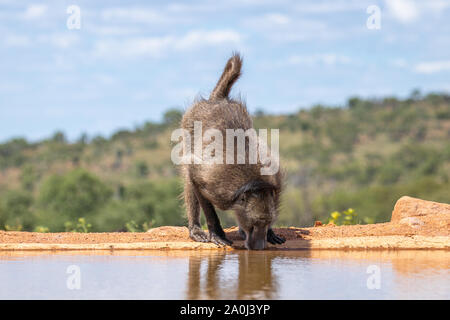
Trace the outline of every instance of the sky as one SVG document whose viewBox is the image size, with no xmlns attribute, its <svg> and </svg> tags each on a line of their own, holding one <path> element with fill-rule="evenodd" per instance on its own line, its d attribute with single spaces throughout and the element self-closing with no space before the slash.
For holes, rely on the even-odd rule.
<svg viewBox="0 0 450 320">
<path fill-rule="evenodd" d="M 218 79 L 226 61 L 233 51 L 239 51 L 244 58 L 243 75 L 232 91 L 232 95 L 242 95 L 250 111 L 262 110 L 274 114 L 295 112 L 315 104 L 344 105 L 350 96 L 373 97 L 393 96 L 406 97 L 415 88 L 425 92 L 450 92 L 450 0 L 417 1 L 409 0 L 310 1 L 272 0 L 191 1 L 187 2 L 154 1 L 76 0 L 34 1 L 0 0 L 0 143 L 15 137 L 24 137 L 33 142 L 48 137 L 60 129 L 73 141 L 83 133 L 108 136 L 119 129 L 132 129 L 148 121 L 160 121 L 164 112 L 173 107 L 185 109 L 200 95 L 207 97 Z M 79 10 L 79 16 L 71 9 L 74 4 Z"/>
</svg>

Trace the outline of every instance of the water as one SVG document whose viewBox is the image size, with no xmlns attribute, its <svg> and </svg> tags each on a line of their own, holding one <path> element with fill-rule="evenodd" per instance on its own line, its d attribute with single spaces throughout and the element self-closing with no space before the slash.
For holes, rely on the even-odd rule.
<svg viewBox="0 0 450 320">
<path fill-rule="evenodd" d="M 254 252 L 244 251 L 220 252 L 165 251 L 117 251 L 113 252 L 59 252 L 55 253 L 37 252 L 0 252 L 0 299 L 231 299 L 450 299 L 450 251 L 358 251 L 354 252 L 334 251 L 276 251 Z"/>
</svg>

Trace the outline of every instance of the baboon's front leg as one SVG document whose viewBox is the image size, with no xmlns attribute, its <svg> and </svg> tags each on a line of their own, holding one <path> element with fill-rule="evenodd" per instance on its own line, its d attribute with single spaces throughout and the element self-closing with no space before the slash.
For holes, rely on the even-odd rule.
<svg viewBox="0 0 450 320">
<path fill-rule="evenodd" d="M 283 244 L 286 240 L 284 237 L 276 235 L 271 227 L 270 229 L 269 227 L 267 234 L 267 241 L 272 244 Z"/>
<path fill-rule="evenodd" d="M 195 194 L 194 189 L 195 188 L 190 179 L 186 179 L 184 189 L 184 197 L 188 220 L 189 235 L 192 240 L 199 242 L 209 242 L 208 235 L 202 230 L 200 222 L 200 209 L 199 202 Z"/>
<path fill-rule="evenodd" d="M 218 245 L 231 245 L 233 242 L 227 239 L 225 233 L 222 228 L 218 217 L 213 205 L 206 199 L 201 195 L 199 191 L 195 187 L 194 191 L 201 206 L 204 212 L 207 223 L 209 234 L 209 241 L 210 241 Z"/>
<path fill-rule="evenodd" d="M 276 235 L 271 227 L 270 229 L 269 227 L 267 234 L 267 241 L 272 244 L 283 244 L 286 240 L 284 237 Z M 239 228 L 239 234 L 243 240 L 246 240 L 246 235 L 243 229 Z"/>
</svg>

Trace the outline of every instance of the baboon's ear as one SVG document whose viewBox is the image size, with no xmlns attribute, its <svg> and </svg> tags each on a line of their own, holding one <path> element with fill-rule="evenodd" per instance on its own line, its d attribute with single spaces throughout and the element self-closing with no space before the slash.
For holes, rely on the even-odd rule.
<svg viewBox="0 0 450 320">
<path fill-rule="evenodd" d="M 264 192 L 270 191 L 274 189 L 273 185 L 267 182 L 260 180 L 253 180 L 248 182 L 242 186 L 236 191 L 232 201 L 235 203 L 240 199 L 243 194 L 245 196 L 244 201 L 248 201 L 250 197 L 254 196 L 255 197 L 260 198 L 262 197 Z"/>
</svg>

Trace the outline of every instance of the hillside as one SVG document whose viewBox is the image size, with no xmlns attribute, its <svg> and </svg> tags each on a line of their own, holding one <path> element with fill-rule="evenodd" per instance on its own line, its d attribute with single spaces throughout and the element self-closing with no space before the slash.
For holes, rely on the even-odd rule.
<svg viewBox="0 0 450 320">
<path fill-rule="evenodd" d="M 429 94 L 424 97 L 415 91 L 408 99 L 400 100 L 393 97 L 365 100 L 351 97 L 346 106 L 336 107 L 316 106 L 288 115 L 268 115 L 258 112 L 253 116 L 256 128 L 280 128 L 281 165 L 286 172 L 286 184 L 278 226 L 311 226 L 315 220 L 327 220 L 332 212 L 352 208 L 354 212 L 346 223 L 368 223 L 389 221 L 392 208 L 398 198 L 404 194 L 450 204 L 450 96 L 445 94 Z M 0 144 L 0 229 L 36 231 L 141 231 L 153 226 L 186 224 L 180 197 L 181 185 L 176 168 L 170 160 L 171 145 L 170 135 L 180 119 L 180 111 L 169 109 L 161 123 L 147 122 L 133 130 L 121 130 L 108 138 L 81 136 L 76 142 L 68 142 L 62 132 L 55 133 L 51 138 L 34 143 L 18 138 Z M 220 213 L 225 226 L 235 225 L 231 214 Z"/>
</svg>

